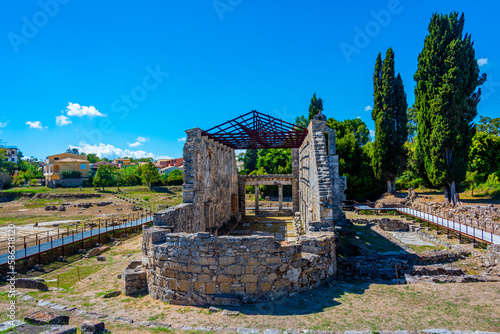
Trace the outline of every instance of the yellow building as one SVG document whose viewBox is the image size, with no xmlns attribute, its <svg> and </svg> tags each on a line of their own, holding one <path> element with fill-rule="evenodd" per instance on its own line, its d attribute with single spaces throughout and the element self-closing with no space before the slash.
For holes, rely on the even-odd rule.
<svg viewBox="0 0 500 334">
<path fill-rule="evenodd" d="M 64 171 L 77 171 L 81 173 L 81 177 L 87 178 L 89 171 L 89 161 L 83 156 L 75 154 L 69 153 L 64 153 L 60 154 L 54 155 L 47 157 L 43 166 L 44 174 L 46 181 L 50 181 L 57 180 L 62 178 L 61 173 Z"/>
<path fill-rule="evenodd" d="M 127 166 L 131 164 L 131 160 L 127 158 L 118 158 L 120 159 L 115 159 L 114 158 L 113 163 L 117 164 L 121 166 Z"/>
</svg>

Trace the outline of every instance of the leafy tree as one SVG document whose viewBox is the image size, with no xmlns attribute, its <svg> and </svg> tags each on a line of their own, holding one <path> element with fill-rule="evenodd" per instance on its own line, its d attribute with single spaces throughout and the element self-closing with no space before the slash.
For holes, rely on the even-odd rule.
<svg viewBox="0 0 500 334">
<path fill-rule="evenodd" d="M 167 175 L 166 176 L 166 184 L 169 185 L 182 185 L 183 183 L 183 171 L 180 169 L 178 169 L 171 172 Z"/>
<path fill-rule="evenodd" d="M 366 125 L 362 120 L 358 118 L 354 119 L 347 119 L 343 121 L 338 121 L 333 118 L 329 118 L 327 121 L 327 126 L 331 128 L 336 130 L 336 138 L 341 138 L 345 136 L 350 132 L 355 136 L 356 143 L 360 146 L 366 145 L 370 140 L 370 135 L 369 130 Z"/>
<path fill-rule="evenodd" d="M 500 136 L 496 136 L 482 131 L 478 131 L 473 138 L 471 146 L 470 146 L 468 171 L 485 175 L 489 175 L 497 171 L 500 171 Z"/>
<path fill-rule="evenodd" d="M 494 118 L 479 116 L 480 117 L 480 121 L 477 125 L 477 130 L 482 131 L 492 135 L 499 136 L 500 136 L 500 117 L 498 118 Z"/>
<path fill-rule="evenodd" d="M 80 153 L 78 149 L 77 148 L 73 148 L 69 147 L 66 151 L 66 153 L 70 153 L 79 155 Z"/>
<path fill-rule="evenodd" d="M 314 93 L 309 107 L 308 121 L 306 127 L 309 123 L 314 117 L 316 115 L 321 111 L 323 110 L 323 100 L 320 98 L 316 98 L 316 93 Z"/>
<path fill-rule="evenodd" d="M 306 128 L 308 127 L 309 123 L 308 119 L 304 116 L 299 116 L 301 117 L 297 117 L 295 121 L 295 124 L 301 127 Z"/>
<path fill-rule="evenodd" d="M 406 151 L 404 145 L 406 141 L 408 133 L 407 124 L 407 106 L 406 97 L 402 80 L 400 74 L 395 75 L 394 64 L 394 52 L 390 47 L 383 62 L 379 53 L 376 60 L 373 79 L 374 91 L 374 106 L 372 112 L 372 117 L 375 122 L 375 139 L 373 151 L 372 164 L 375 175 L 379 180 L 384 180 L 387 184 L 387 191 L 391 192 L 395 191 L 396 181 L 396 177 L 403 171 L 406 160 Z"/>
<path fill-rule="evenodd" d="M 477 171 L 473 171 L 475 172 L 467 172 L 466 175 L 465 181 L 471 190 L 471 195 L 474 196 L 474 188 L 478 186 L 481 182 L 483 178 L 482 177 Z"/>
<path fill-rule="evenodd" d="M 7 173 L 3 172 L 0 172 L 0 189 L 2 189 L 6 188 L 10 186 L 13 180 L 11 176 Z"/>
<path fill-rule="evenodd" d="M 417 131 L 417 112 L 414 104 L 408 109 L 407 113 L 408 121 L 407 127 L 408 129 L 408 136 L 411 142 L 415 138 Z"/>
<path fill-rule="evenodd" d="M 250 172 L 254 170 L 255 170 L 257 162 L 257 149 L 247 149 L 245 153 L 245 155 L 243 159 L 243 163 L 244 169 L 248 170 Z"/>
<path fill-rule="evenodd" d="M 347 187 L 346 194 L 347 198 L 360 200 L 377 198 L 381 192 L 380 187 L 381 183 L 375 178 L 371 164 L 371 156 L 373 149 L 373 142 L 369 141 L 369 132 L 364 122 L 360 119 L 347 119 L 343 121 L 338 121 L 332 118 L 327 120 L 328 126 L 336 131 L 336 152 L 339 157 L 339 174 L 347 177 Z"/>
<path fill-rule="evenodd" d="M 152 162 L 147 162 L 147 163 L 140 165 L 140 169 L 141 177 L 143 184 L 147 185 L 149 188 L 154 183 L 159 181 L 160 179 L 160 175 L 157 168 L 156 168 Z"/>
<path fill-rule="evenodd" d="M 116 172 L 118 169 L 116 166 L 103 164 L 99 166 L 95 175 L 93 179 L 93 183 L 94 187 L 102 187 L 103 192 L 104 191 L 106 186 L 111 186 L 115 181 Z"/>
<path fill-rule="evenodd" d="M 262 149 L 258 151 L 258 157 L 256 167 L 258 169 L 264 169 L 267 174 L 291 174 L 291 149 Z"/>
<path fill-rule="evenodd" d="M 417 111 L 417 154 L 419 159 L 423 160 L 426 173 L 432 184 L 436 187 L 444 187 L 446 199 L 455 205 L 456 183 L 465 179 L 469 149 L 475 132 L 473 121 L 477 114 L 477 106 L 480 100 L 481 90 L 476 89 L 486 81 L 486 75 L 480 76 L 472 40 L 469 34 L 462 35 L 465 21 L 463 13 L 459 18 L 457 12 L 453 12 L 448 15 L 434 14 L 429 25 L 423 48 L 418 58 L 418 67 L 414 77 L 416 82 L 415 93 L 415 107 Z"/>
<path fill-rule="evenodd" d="M 99 157 L 96 156 L 98 155 L 92 154 L 87 154 L 87 160 L 91 163 L 95 163 L 100 161 Z"/>
<path fill-rule="evenodd" d="M 124 185 L 125 184 L 131 186 L 138 185 L 142 184 L 140 170 L 139 166 L 125 166 L 119 171 L 121 171 L 123 178 Z"/>
</svg>

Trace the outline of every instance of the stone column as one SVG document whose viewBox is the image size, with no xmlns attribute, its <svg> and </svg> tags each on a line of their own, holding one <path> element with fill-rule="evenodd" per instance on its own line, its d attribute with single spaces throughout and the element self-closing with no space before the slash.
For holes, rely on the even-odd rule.
<svg viewBox="0 0 500 334">
<path fill-rule="evenodd" d="M 299 149 L 297 148 L 293 148 L 292 151 L 292 177 L 293 175 L 292 184 L 292 194 L 293 210 L 293 214 L 295 214 L 295 212 L 299 212 L 299 198 L 298 194 L 299 186 Z"/>
<path fill-rule="evenodd" d="M 255 214 L 256 216 L 259 212 L 259 186 L 257 183 L 255 186 Z"/>
<path fill-rule="evenodd" d="M 283 209 L 283 185 L 279 185 L 279 211 L 280 213 Z"/>
</svg>

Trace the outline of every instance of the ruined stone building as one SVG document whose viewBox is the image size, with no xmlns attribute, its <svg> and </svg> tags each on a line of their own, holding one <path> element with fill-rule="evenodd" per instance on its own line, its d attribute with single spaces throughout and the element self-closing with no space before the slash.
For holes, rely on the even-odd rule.
<svg viewBox="0 0 500 334">
<path fill-rule="evenodd" d="M 338 157 L 335 150 L 335 131 L 326 127 L 326 118 L 321 113 L 312 120 L 306 129 L 260 113 L 254 111 L 206 131 L 196 128 L 187 130 L 187 140 L 184 147 L 184 171 L 183 204 L 156 213 L 152 227 L 144 231 L 143 252 L 143 267 L 146 273 L 148 290 L 153 297 L 167 302 L 188 305 L 238 305 L 242 303 L 277 299 L 314 287 L 335 277 L 336 273 L 335 238 L 334 227 L 345 219 L 341 208 L 346 186 L 345 178 L 339 175 Z M 305 235 L 297 237 L 297 242 L 277 242 L 273 236 L 232 236 L 224 235 L 229 226 L 236 224 L 245 213 L 245 185 L 256 185 L 256 195 L 255 211 L 259 212 L 258 185 L 277 185 L 279 189 L 279 204 L 282 209 L 282 186 L 292 185 L 293 211 L 303 224 Z M 237 172 L 235 150 L 248 148 L 292 148 L 292 175 L 240 176 Z"/>
</svg>

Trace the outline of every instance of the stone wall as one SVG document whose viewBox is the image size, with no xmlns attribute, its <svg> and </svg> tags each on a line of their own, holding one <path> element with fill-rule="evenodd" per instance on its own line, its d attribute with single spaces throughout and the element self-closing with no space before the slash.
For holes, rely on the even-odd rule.
<svg viewBox="0 0 500 334">
<path fill-rule="evenodd" d="M 85 182 L 89 178 L 82 177 L 80 178 L 63 178 L 55 180 L 49 181 L 47 181 L 47 187 L 52 188 L 61 187 L 65 188 L 78 187 L 83 186 Z"/>
<path fill-rule="evenodd" d="M 143 264 L 146 271 L 149 292 L 153 298 L 174 304 L 193 305 L 238 305 L 245 303 L 282 298 L 297 292 L 313 288 L 335 277 L 336 273 L 335 233 L 318 233 L 299 237 L 297 244 L 279 243 L 272 237 L 253 236 L 243 237 L 224 236 L 215 238 L 208 233 L 197 233 L 193 234 L 177 233 L 172 234 L 161 228 L 153 227 L 144 231 L 143 254 Z"/>
<path fill-rule="evenodd" d="M 235 153 L 233 149 L 202 135 L 202 130 L 198 128 L 186 130 L 187 138 L 183 153 L 184 161 L 183 203 L 193 204 L 192 215 L 189 219 L 190 228 L 182 228 L 177 231 L 195 232 L 204 231 L 214 232 L 238 213 L 238 179 Z"/>
<path fill-rule="evenodd" d="M 305 225 L 306 232 L 316 231 L 316 227 L 310 224 L 316 222 L 323 226 L 333 227 L 339 222 L 345 220 L 345 215 L 342 211 L 342 202 L 345 198 L 344 192 L 346 188 L 346 178 L 339 176 L 339 167 L 338 156 L 335 151 L 335 131 L 326 126 L 326 117 L 319 113 L 309 124 L 307 136 L 299 149 L 299 206 L 302 220 Z M 328 142 L 326 138 L 325 132 L 328 136 Z"/>
</svg>

